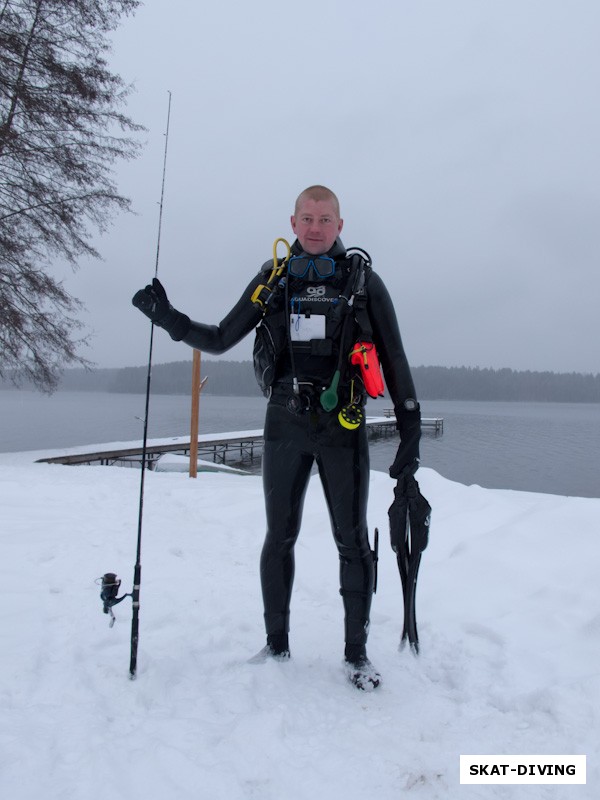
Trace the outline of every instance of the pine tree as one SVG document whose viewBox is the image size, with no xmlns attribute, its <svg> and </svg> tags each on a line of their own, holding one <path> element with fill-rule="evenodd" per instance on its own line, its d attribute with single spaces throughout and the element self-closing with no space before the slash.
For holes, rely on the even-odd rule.
<svg viewBox="0 0 600 800">
<path fill-rule="evenodd" d="M 142 129 L 120 111 L 131 89 L 108 68 L 109 36 L 124 15 L 134 13 L 139 0 L 0 0 L 0 376 L 8 376 L 14 381 L 30 380 L 41 390 L 50 391 L 56 386 L 63 365 L 87 363 L 77 352 L 84 338 L 76 314 L 81 304 L 49 273 L 53 259 L 64 259 L 75 268 L 81 256 L 100 257 L 91 240 L 94 233 L 105 230 L 114 212 L 128 209 L 129 201 L 117 193 L 112 169 L 116 160 L 133 158 L 140 147 L 131 134 Z"/>
</svg>

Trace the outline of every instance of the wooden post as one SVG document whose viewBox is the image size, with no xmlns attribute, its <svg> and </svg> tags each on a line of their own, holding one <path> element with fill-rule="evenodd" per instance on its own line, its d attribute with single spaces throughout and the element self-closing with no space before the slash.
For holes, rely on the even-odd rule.
<svg viewBox="0 0 600 800">
<path fill-rule="evenodd" d="M 191 410 L 190 451 L 189 478 L 197 478 L 198 444 L 199 420 L 199 402 L 201 387 L 200 372 L 201 374 L 201 351 L 193 349 L 192 376 L 192 388 L 191 393 L 192 397 Z"/>
</svg>

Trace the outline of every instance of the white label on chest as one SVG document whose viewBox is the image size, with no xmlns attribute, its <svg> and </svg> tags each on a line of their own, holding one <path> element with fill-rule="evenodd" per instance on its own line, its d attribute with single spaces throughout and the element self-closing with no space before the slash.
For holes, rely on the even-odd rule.
<svg viewBox="0 0 600 800">
<path fill-rule="evenodd" d="M 308 341 L 312 339 L 324 339 L 326 326 L 325 324 L 326 318 L 324 314 L 311 314 L 309 317 L 304 314 L 290 314 L 290 332 L 292 341 Z"/>
</svg>

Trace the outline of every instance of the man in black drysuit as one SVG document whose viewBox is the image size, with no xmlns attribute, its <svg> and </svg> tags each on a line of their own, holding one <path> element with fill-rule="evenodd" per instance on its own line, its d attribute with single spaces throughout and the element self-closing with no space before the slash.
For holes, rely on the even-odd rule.
<svg viewBox="0 0 600 800">
<path fill-rule="evenodd" d="M 289 612 L 294 572 L 294 546 L 299 533 L 303 504 L 313 462 L 317 463 L 340 560 L 340 587 L 345 613 L 345 667 L 349 679 L 360 689 L 370 690 L 379 685 L 380 676 L 367 657 L 366 646 L 374 578 L 373 555 L 369 545 L 366 515 L 369 483 L 369 456 L 364 413 L 370 374 L 349 362 L 358 341 L 374 343 L 393 404 L 401 441 L 390 475 L 397 478 L 403 470 L 416 471 L 419 462 L 420 412 L 392 301 L 383 283 L 360 252 L 348 255 L 339 237 L 343 225 L 336 196 L 326 187 L 312 186 L 299 195 L 291 222 L 296 237 L 285 269 L 269 283 L 278 264 L 269 261 L 250 282 L 237 303 L 218 326 L 201 324 L 172 308 L 158 279 L 135 295 L 132 303 L 174 339 L 211 354 L 224 353 L 256 327 L 255 366 L 258 381 L 269 398 L 266 415 L 262 467 L 267 527 L 260 565 L 267 644 L 257 659 L 289 658 Z"/>
</svg>

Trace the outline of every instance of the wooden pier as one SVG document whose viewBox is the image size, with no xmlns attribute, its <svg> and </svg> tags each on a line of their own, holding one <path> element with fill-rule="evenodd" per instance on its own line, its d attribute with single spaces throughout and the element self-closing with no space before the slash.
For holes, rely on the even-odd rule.
<svg viewBox="0 0 600 800">
<path fill-rule="evenodd" d="M 238 464 L 251 463 L 262 453 L 263 434 L 261 430 L 220 435 L 206 435 L 198 437 L 198 458 L 211 460 L 215 463 L 234 463 Z M 108 446 L 102 450 L 88 451 L 78 448 L 76 452 L 70 452 L 63 455 L 37 459 L 41 463 L 72 465 L 141 465 L 143 458 L 143 445 L 131 444 L 130 446 L 122 445 Z M 191 443 L 189 437 L 176 437 L 170 439 L 152 440 L 147 443 L 146 452 L 146 464 L 151 469 L 161 455 L 168 453 L 189 456 Z"/>
<path fill-rule="evenodd" d="M 198 436 L 198 458 L 220 464 L 250 465 L 261 457 L 264 442 L 262 430 L 236 432 L 221 434 L 206 434 Z M 113 445 L 106 445 L 104 449 L 87 450 L 82 447 L 72 449 L 65 454 L 38 459 L 38 463 L 70 465 L 85 465 L 98 464 L 102 465 L 141 466 L 143 458 L 143 449 L 141 444 L 127 443 L 117 443 Z M 146 461 L 148 468 L 152 469 L 157 460 L 166 453 L 190 456 L 190 436 L 148 441 L 146 449 Z M 395 418 L 386 412 L 384 417 L 366 418 L 369 439 L 398 435 Z M 422 424 L 424 431 L 431 430 L 436 435 L 443 433 L 443 419 L 423 419 Z"/>
</svg>

